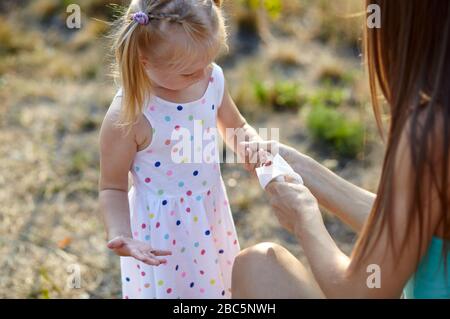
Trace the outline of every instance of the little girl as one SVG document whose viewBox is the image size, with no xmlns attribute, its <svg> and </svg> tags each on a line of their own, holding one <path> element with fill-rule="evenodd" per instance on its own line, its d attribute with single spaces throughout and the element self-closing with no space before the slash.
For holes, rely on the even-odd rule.
<svg viewBox="0 0 450 319">
<path fill-rule="evenodd" d="M 105 117 L 100 134 L 101 158 L 101 169 L 99 201 L 108 236 L 108 247 L 121 257 L 122 288 L 123 298 L 231 298 L 231 272 L 234 260 L 240 249 L 219 165 L 217 140 L 212 133 L 218 127 L 223 138 L 226 128 L 241 129 L 249 140 L 261 140 L 254 129 L 249 126 L 226 91 L 222 69 L 213 62 L 222 47 L 226 45 L 226 33 L 219 0 L 137 0 L 132 2 L 118 29 L 115 45 L 116 60 L 122 87 L 118 92 Z M 199 152 L 213 140 L 213 147 L 197 161 L 181 147 L 177 140 L 187 132 L 190 138 L 181 145 L 195 144 L 195 152 Z M 234 151 L 237 136 L 225 140 Z M 132 173 L 133 185 L 128 193 L 128 171 Z M 206 141 L 203 136 L 211 136 Z"/>
</svg>

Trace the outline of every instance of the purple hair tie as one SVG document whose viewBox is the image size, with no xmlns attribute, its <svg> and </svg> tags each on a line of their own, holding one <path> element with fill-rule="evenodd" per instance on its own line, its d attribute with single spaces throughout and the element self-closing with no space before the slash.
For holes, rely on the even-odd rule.
<svg viewBox="0 0 450 319">
<path fill-rule="evenodd" d="M 149 19 L 148 15 L 144 12 L 143 12 L 140 11 L 133 14 L 132 13 L 132 18 L 133 20 L 141 25 L 146 25 L 149 23 Z"/>
</svg>

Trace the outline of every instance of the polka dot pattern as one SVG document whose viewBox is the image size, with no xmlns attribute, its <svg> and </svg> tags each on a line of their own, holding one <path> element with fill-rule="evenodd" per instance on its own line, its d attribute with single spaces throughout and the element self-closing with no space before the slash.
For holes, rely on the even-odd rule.
<svg viewBox="0 0 450 319">
<path fill-rule="evenodd" d="M 230 298 L 231 276 L 233 262 L 240 249 L 226 193 L 220 173 L 218 159 L 212 154 L 220 154 L 214 133 L 217 129 L 217 114 L 223 94 L 224 80 L 222 70 L 216 64 L 207 90 L 203 97 L 191 103 L 177 104 L 154 98 L 144 109 L 144 115 L 148 117 L 155 133 L 152 137 L 151 149 L 137 153 L 132 168 L 133 186 L 129 193 L 130 207 L 130 220 L 134 237 L 158 249 L 171 251 L 173 255 L 164 257 L 168 263 L 154 267 L 130 257 L 120 257 L 123 298 L 135 299 L 194 298 Z M 211 140 L 202 140 L 205 133 L 212 138 L 214 146 L 212 153 L 202 154 L 210 146 Z M 186 150 L 179 137 L 185 135 L 191 149 Z M 200 141 L 196 137 L 196 131 L 199 127 L 201 131 Z M 196 158 L 197 153 L 201 154 L 200 159 Z"/>
</svg>

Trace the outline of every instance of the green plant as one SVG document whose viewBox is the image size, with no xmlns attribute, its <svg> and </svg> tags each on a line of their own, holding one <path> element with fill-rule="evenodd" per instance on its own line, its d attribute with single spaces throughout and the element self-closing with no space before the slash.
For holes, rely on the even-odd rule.
<svg viewBox="0 0 450 319">
<path fill-rule="evenodd" d="M 300 84 L 290 81 L 286 81 L 276 82 L 275 84 L 271 84 L 267 82 L 255 81 L 254 84 L 254 94 L 257 100 L 261 106 L 271 106 L 278 110 L 289 110 L 296 109 L 303 104 L 304 100 L 302 93 Z"/>
<path fill-rule="evenodd" d="M 321 106 L 319 105 L 337 107 L 341 105 L 343 102 L 349 98 L 349 93 L 347 90 L 337 87 L 328 86 L 321 89 L 309 96 L 309 101 L 311 105 L 316 106 Z"/>
<path fill-rule="evenodd" d="M 266 12 L 267 12 L 270 17 L 274 19 L 276 19 L 280 16 L 282 9 L 283 1 L 281 0 L 239 0 L 239 4 L 250 10 L 255 11 L 262 9 Z"/>
<path fill-rule="evenodd" d="M 271 90 L 270 86 L 267 82 L 257 81 L 254 84 L 254 93 L 256 98 L 260 105 L 265 105 L 269 104 L 270 94 L 270 90 Z"/>
<path fill-rule="evenodd" d="M 278 108 L 285 109 L 291 109 L 297 107 L 299 107 L 302 103 L 301 87 L 298 83 L 287 81 L 277 82 L 273 88 L 272 97 L 273 95 L 272 101 L 273 105 Z"/>
<path fill-rule="evenodd" d="M 364 129 L 361 123 L 357 121 L 347 119 L 345 115 L 334 109 L 321 105 L 317 105 L 312 107 L 307 117 L 307 126 L 315 139 L 322 141 L 332 146 L 337 153 L 341 156 L 348 157 L 355 157 L 362 152 L 364 145 Z"/>
</svg>

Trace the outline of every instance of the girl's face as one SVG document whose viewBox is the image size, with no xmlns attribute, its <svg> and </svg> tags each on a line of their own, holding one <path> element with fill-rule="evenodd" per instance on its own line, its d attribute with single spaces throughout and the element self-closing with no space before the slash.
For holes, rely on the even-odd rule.
<svg viewBox="0 0 450 319">
<path fill-rule="evenodd" d="M 185 89 L 204 79 L 208 74 L 208 68 L 212 61 L 202 59 L 198 59 L 193 63 L 177 71 L 171 68 L 162 66 L 158 67 L 152 66 L 144 61 L 144 66 L 151 81 L 155 86 L 173 91 L 177 91 Z"/>
<path fill-rule="evenodd" d="M 141 60 L 153 86 L 163 88 L 167 90 L 176 91 L 185 89 L 204 79 L 208 74 L 209 67 L 220 49 L 220 42 L 215 39 L 209 43 L 208 41 L 209 46 L 197 46 L 192 49 L 192 43 L 188 42 L 189 40 L 185 33 L 172 29 L 170 32 L 171 36 L 151 49 L 155 50 L 148 53 L 155 59 L 147 58 L 141 56 Z M 177 67 L 170 65 L 171 61 L 176 62 Z"/>
</svg>

